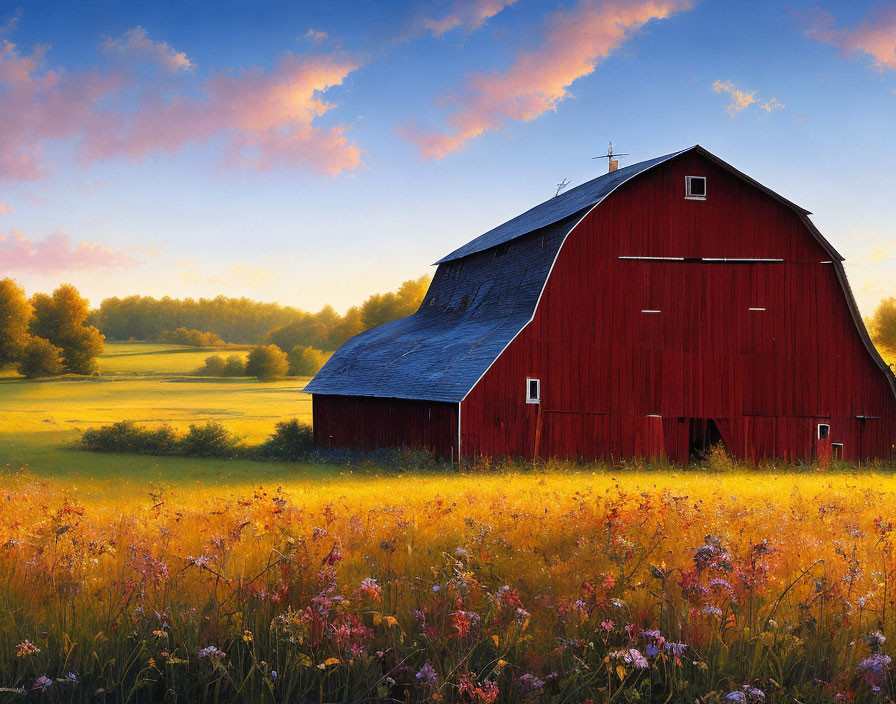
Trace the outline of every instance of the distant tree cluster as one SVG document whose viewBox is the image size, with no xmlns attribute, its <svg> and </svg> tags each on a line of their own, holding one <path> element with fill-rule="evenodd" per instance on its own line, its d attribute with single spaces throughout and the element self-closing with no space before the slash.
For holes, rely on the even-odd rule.
<svg viewBox="0 0 896 704">
<path fill-rule="evenodd" d="M 105 299 L 93 316 L 94 323 L 109 339 L 162 341 L 167 331 L 200 331 L 214 335 L 230 343 L 275 345 L 288 354 L 297 344 L 331 352 L 362 331 L 411 314 L 420 306 L 429 284 L 430 277 L 425 276 L 405 282 L 394 292 L 372 295 L 363 303 L 340 315 L 329 305 L 315 314 L 295 308 L 221 296 L 213 299 L 159 299 L 137 296 Z"/>
<path fill-rule="evenodd" d="M 200 347 L 224 347 L 226 344 L 219 336 L 214 333 L 180 327 L 175 330 L 163 331 L 160 336 L 159 341 L 172 344 Z"/>
<path fill-rule="evenodd" d="M 869 325 L 872 337 L 877 346 L 888 349 L 889 351 L 896 352 L 896 298 L 891 297 L 881 301 L 869 322 Z"/>
<path fill-rule="evenodd" d="M 87 323 L 89 312 L 88 303 L 71 284 L 60 286 L 50 295 L 39 293 L 28 299 L 23 289 L 10 278 L 0 280 L 0 368 L 17 363 L 19 372 L 29 378 L 53 376 L 65 373 L 90 374 L 96 371 L 95 358 L 102 352 L 104 336 L 97 329 Z"/>
</svg>

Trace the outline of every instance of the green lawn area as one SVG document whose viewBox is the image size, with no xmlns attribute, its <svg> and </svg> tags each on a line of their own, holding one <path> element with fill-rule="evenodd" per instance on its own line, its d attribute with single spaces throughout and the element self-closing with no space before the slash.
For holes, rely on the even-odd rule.
<svg viewBox="0 0 896 704">
<path fill-rule="evenodd" d="M 78 448 L 81 430 L 125 419 L 151 425 L 168 424 L 179 428 L 213 419 L 221 421 L 233 432 L 256 444 L 270 434 L 278 420 L 294 417 L 311 423 L 311 397 L 300 392 L 308 380 L 304 378 L 290 378 L 275 382 L 260 382 L 252 378 L 215 379 L 189 376 L 210 353 L 247 355 L 246 350 L 199 350 L 189 347 L 148 343 L 107 343 L 105 353 L 99 360 L 99 377 L 68 377 L 30 382 L 10 373 L 0 378 L 0 467 L 23 467 L 40 476 L 84 476 L 121 481 L 156 479 L 183 481 L 250 482 L 307 472 L 318 473 L 323 469 L 249 461 L 146 457 L 91 453 Z"/>
</svg>

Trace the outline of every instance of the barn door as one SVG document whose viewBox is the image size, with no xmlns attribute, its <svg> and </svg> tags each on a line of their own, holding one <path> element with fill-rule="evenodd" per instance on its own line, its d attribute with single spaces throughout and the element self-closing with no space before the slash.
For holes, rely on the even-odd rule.
<svg viewBox="0 0 896 704">
<path fill-rule="evenodd" d="M 702 418 L 690 418 L 690 427 L 689 457 L 691 461 L 700 461 L 706 458 L 712 448 L 718 445 L 725 446 L 723 438 L 714 420 Z"/>
<path fill-rule="evenodd" d="M 831 437 L 831 427 L 829 423 L 823 422 L 817 424 L 816 429 L 815 449 L 814 458 L 819 463 L 827 463 L 831 461 L 833 453 L 833 447 Z"/>
</svg>

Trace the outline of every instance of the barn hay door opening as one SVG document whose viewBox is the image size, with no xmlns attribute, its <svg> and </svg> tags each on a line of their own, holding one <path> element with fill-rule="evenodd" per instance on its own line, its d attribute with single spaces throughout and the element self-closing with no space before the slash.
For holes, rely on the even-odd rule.
<svg viewBox="0 0 896 704">
<path fill-rule="evenodd" d="M 689 460 L 693 462 L 702 461 L 708 456 L 713 447 L 718 446 L 725 448 L 724 440 L 716 424 L 714 419 L 690 418 Z"/>
</svg>

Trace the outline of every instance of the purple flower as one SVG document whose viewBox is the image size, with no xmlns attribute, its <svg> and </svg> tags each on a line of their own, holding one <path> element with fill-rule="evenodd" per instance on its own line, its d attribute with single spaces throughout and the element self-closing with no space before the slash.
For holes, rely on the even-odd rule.
<svg viewBox="0 0 896 704">
<path fill-rule="evenodd" d="M 215 657 L 222 657 L 226 655 L 226 653 L 214 646 L 210 645 L 202 649 L 198 652 L 198 658 Z"/>
<path fill-rule="evenodd" d="M 528 673 L 523 675 L 518 679 L 517 684 L 518 692 L 521 697 L 525 697 L 538 691 L 544 686 L 544 682 L 533 675 Z"/>
<path fill-rule="evenodd" d="M 684 643 L 675 643 L 667 641 L 664 645 L 666 650 L 672 654 L 675 658 L 681 658 L 684 652 L 688 647 L 688 645 Z"/>
<path fill-rule="evenodd" d="M 271 674 L 271 678 L 274 680 L 277 680 L 278 676 L 278 674 L 276 670 L 272 670 L 270 674 Z"/>
<path fill-rule="evenodd" d="M 725 700 L 734 704 L 746 704 L 747 700 L 747 696 L 743 691 L 739 691 L 735 690 L 730 692 L 726 695 Z"/>
<path fill-rule="evenodd" d="M 715 578 L 709 582 L 710 588 L 715 588 L 726 589 L 730 591 L 733 590 L 731 586 L 725 579 L 719 578 Z"/>
<path fill-rule="evenodd" d="M 614 659 L 619 659 L 626 663 L 631 665 L 636 669 L 645 669 L 649 667 L 649 663 L 639 650 L 632 648 L 616 651 L 613 655 Z"/>
<path fill-rule="evenodd" d="M 649 657 L 654 657 L 660 653 L 659 648 L 653 644 L 649 644 L 646 648 L 646 655 Z"/>
<path fill-rule="evenodd" d="M 36 689 L 47 690 L 53 683 L 53 681 L 45 675 L 39 677 L 34 681 L 33 688 Z"/>
<path fill-rule="evenodd" d="M 420 670 L 416 674 L 416 678 L 418 682 L 431 686 L 435 686 L 438 680 L 438 676 L 436 671 L 429 662 L 426 662 Z"/>
<path fill-rule="evenodd" d="M 872 675 L 879 675 L 884 674 L 887 668 L 892 662 L 891 657 L 885 654 L 875 653 L 859 663 L 858 670 Z"/>
<path fill-rule="evenodd" d="M 722 611 L 716 607 L 712 606 L 705 606 L 702 611 L 705 614 L 710 614 L 718 616 L 722 616 Z"/>
<path fill-rule="evenodd" d="M 65 674 L 65 679 L 70 682 L 77 683 L 79 682 L 79 676 L 74 672 L 70 671 Z"/>
</svg>

